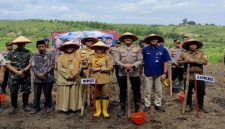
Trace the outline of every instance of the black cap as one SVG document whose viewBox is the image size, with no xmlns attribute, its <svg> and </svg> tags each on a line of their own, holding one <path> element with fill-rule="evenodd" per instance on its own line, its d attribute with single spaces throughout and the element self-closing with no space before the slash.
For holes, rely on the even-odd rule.
<svg viewBox="0 0 225 129">
<path fill-rule="evenodd" d="M 36 43 L 36 48 L 38 45 L 45 44 L 46 44 L 44 40 L 38 40 Z"/>
</svg>

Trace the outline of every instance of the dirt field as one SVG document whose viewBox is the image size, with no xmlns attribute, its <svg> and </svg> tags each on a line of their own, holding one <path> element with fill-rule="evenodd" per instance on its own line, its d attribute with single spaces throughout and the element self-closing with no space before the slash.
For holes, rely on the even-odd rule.
<svg viewBox="0 0 225 129">
<path fill-rule="evenodd" d="M 200 118 L 195 118 L 195 112 L 187 113 L 183 115 L 179 112 L 181 111 L 180 105 L 177 101 L 175 95 L 171 97 L 167 94 L 167 89 L 164 88 L 164 95 L 163 104 L 166 110 L 166 113 L 158 113 L 152 108 L 150 112 L 147 114 L 146 123 L 140 126 L 135 125 L 129 120 L 126 117 L 122 118 L 118 118 L 116 115 L 119 109 L 118 96 L 118 87 L 116 82 L 112 82 L 112 95 L 110 104 L 109 109 L 111 117 L 110 119 L 99 118 L 92 121 L 90 117 L 92 108 L 90 107 L 86 107 L 84 116 L 80 118 L 80 112 L 63 113 L 54 111 L 48 114 L 45 113 L 44 110 L 36 114 L 32 115 L 28 113 L 24 113 L 20 105 L 20 109 L 18 113 L 14 115 L 9 114 L 9 101 L 7 100 L 4 104 L 4 111 L 0 115 L 0 129 L 59 129 L 92 128 L 104 129 L 108 128 L 113 129 L 132 129 L 141 128 L 145 129 L 149 128 L 154 129 L 195 129 L 223 129 L 225 126 L 225 96 L 224 92 L 225 88 L 224 65 L 220 64 L 221 65 L 209 65 L 205 67 L 205 74 L 213 76 L 216 78 L 216 82 L 212 84 L 207 83 L 206 97 L 205 102 L 205 107 L 209 110 L 209 114 L 199 113 Z M 32 99 L 32 95 L 30 101 L 30 103 Z M 19 102 L 21 105 L 21 100 Z M 142 107 L 143 110 L 143 104 Z"/>
</svg>

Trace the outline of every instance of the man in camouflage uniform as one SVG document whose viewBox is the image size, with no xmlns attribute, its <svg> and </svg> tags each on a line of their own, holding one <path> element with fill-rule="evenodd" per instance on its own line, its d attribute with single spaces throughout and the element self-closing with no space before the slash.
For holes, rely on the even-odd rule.
<svg viewBox="0 0 225 129">
<path fill-rule="evenodd" d="M 195 74 L 203 74 L 203 65 L 207 65 L 207 61 L 206 57 L 202 51 L 196 50 L 202 47 L 203 45 L 202 43 L 196 40 L 190 40 L 186 42 L 182 45 L 183 50 L 184 49 L 188 51 L 186 51 L 181 53 L 179 61 L 179 63 L 184 63 L 184 78 L 186 78 L 187 72 L 187 65 L 190 64 L 190 69 L 189 74 L 190 72 L 189 81 L 189 86 L 187 96 L 187 100 L 186 105 L 187 103 L 187 107 L 186 111 L 191 111 L 192 109 L 192 91 L 194 88 L 195 83 L 194 85 Z M 207 111 L 204 107 L 204 103 L 205 87 L 205 82 L 200 80 L 197 80 L 197 90 L 199 111 L 201 111 L 205 113 L 207 113 Z M 186 81 L 186 79 L 183 80 Z"/>
<path fill-rule="evenodd" d="M 6 56 L 6 60 L 7 60 L 6 66 L 9 70 L 10 71 L 9 76 L 8 85 L 10 89 L 11 103 L 12 108 L 11 109 L 11 113 L 15 113 L 17 110 L 17 105 L 18 91 L 22 92 L 23 93 L 22 95 L 23 107 L 25 112 L 29 112 L 31 110 L 30 109 L 28 105 L 28 101 L 30 92 L 31 83 L 30 76 L 30 69 L 31 65 L 30 62 L 30 58 L 32 53 L 29 50 L 25 49 L 25 47 L 26 43 L 30 43 L 32 42 L 28 39 L 22 36 L 20 36 L 13 41 L 12 40 L 12 44 L 16 44 L 17 46 L 17 48 L 12 51 Z"/>
<path fill-rule="evenodd" d="M 135 112 L 138 112 L 140 109 L 140 101 L 141 97 L 140 90 L 140 66 L 142 62 L 143 57 L 142 56 L 140 47 L 138 46 L 133 45 L 133 42 L 137 40 L 139 38 L 138 37 L 131 33 L 127 32 L 125 33 L 119 37 L 119 41 L 125 43 L 125 46 L 122 46 L 117 49 L 117 51 L 115 61 L 118 66 L 119 64 L 119 76 L 118 81 L 120 89 L 120 94 L 119 96 L 120 100 L 120 104 L 121 108 L 118 114 L 119 117 L 124 116 L 126 112 L 125 107 L 127 95 L 127 74 L 129 74 L 130 80 L 132 86 L 134 101 L 135 108 Z"/>
<path fill-rule="evenodd" d="M 183 50 L 181 47 L 181 42 L 177 39 L 175 39 L 174 42 L 174 47 L 170 49 L 169 48 L 169 53 L 171 57 L 172 61 L 172 66 L 171 64 L 172 70 L 172 82 L 173 92 L 178 92 L 180 88 L 181 90 L 183 83 L 183 72 L 184 68 L 183 64 L 180 64 L 176 61 L 179 59 L 180 55 Z M 177 79 L 178 78 L 179 83 L 177 86 L 175 80 Z"/>
</svg>

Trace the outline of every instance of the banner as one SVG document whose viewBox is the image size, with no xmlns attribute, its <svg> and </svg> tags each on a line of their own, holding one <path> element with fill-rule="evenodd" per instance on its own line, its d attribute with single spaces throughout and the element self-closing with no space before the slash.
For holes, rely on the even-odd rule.
<svg viewBox="0 0 225 129">
<path fill-rule="evenodd" d="M 77 44 L 80 44 L 82 48 L 83 47 L 81 43 L 81 39 L 85 38 L 86 37 L 91 37 L 95 38 L 102 37 L 103 39 L 103 43 L 104 41 L 106 45 L 110 46 L 115 45 L 116 42 L 118 38 L 118 32 L 115 30 L 97 30 L 95 31 L 82 31 L 66 32 L 53 32 L 51 33 L 52 45 L 53 47 L 58 48 L 66 41 L 68 40 L 73 41 Z"/>
</svg>

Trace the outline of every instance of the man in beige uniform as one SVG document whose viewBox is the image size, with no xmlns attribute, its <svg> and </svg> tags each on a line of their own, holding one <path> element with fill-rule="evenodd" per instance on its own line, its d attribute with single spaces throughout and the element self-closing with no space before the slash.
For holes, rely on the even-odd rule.
<svg viewBox="0 0 225 129">
<path fill-rule="evenodd" d="M 135 108 L 135 112 L 138 112 L 140 108 L 140 101 L 141 97 L 140 90 L 140 66 L 142 63 L 143 56 L 142 55 L 140 47 L 138 46 L 133 45 L 133 42 L 137 40 L 139 38 L 138 37 L 131 33 L 127 32 L 125 33 L 119 37 L 119 41 L 125 43 L 125 46 L 122 46 L 118 48 L 116 55 L 115 61 L 118 66 L 119 64 L 119 76 L 118 81 L 120 89 L 120 96 L 119 94 L 120 100 L 120 104 L 121 108 L 118 114 L 119 117 L 124 116 L 126 112 L 125 107 L 126 100 L 127 96 L 127 74 L 129 74 L 130 80 L 132 86 L 134 101 Z"/>
<path fill-rule="evenodd" d="M 88 77 L 89 75 L 88 76 L 88 71 L 86 66 L 88 65 L 88 58 L 89 56 L 94 54 L 94 50 L 93 50 L 90 48 L 93 44 L 97 42 L 98 41 L 94 38 L 90 37 L 85 37 L 87 38 L 83 38 L 81 41 L 82 44 L 86 46 L 85 47 L 78 50 L 79 55 L 81 56 L 82 62 L 82 66 L 84 69 L 83 73 L 83 77 Z"/>
<path fill-rule="evenodd" d="M 82 70 L 81 74 L 81 78 L 88 78 L 89 76 L 88 61 L 88 57 L 89 57 L 94 54 L 94 50 L 91 49 L 91 46 L 98 41 L 95 38 L 91 37 L 85 37 L 87 38 L 83 38 L 81 41 L 82 44 L 86 46 L 85 47 L 80 49 L 77 51 L 81 58 L 81 66 L 83 70 Z M 92 92 L 89 92 L 93 90 L 90 90 L 89 86 L 88 85 L 85 94 L 84 92 L 84 96 L 83 94 L 84 98 L 87 97 L 87 102 L 88 106 L 90 103 L 90 99 L 89 99 L 91 95 Z"/>
<path fill-rule="evenodd" d="M 184 78 L 186 78 L 187 72 L 187 65 L 190 64 L 190 68 L 189 73 L 190 71 L 189 81 L 189 85 L 187 99 L 187 107 L 186 111 L 191 111 L 192 109 L 192 91 L 194 88 L 194 84 L 195 74 L 203 74 L 203 65 L 207 65 L 207 61 L 206 57 L 203 52 L 198 50 L 198 49 L 202 47 L 203 45 L 202 43 L 196 40 L 190 40 L 186 42 L 182 45 L 183 50 L 184 49 L 187 50 L 180 55 L 179 63 L 184 63 Z M 204 104 L 205 86 L 205 82 L 200 80 L 197 80 L 197 90 L 198 102 L 199 110 L 205 113 L 209 112 L 204 108 Z M 183 80 L 186 81 L 186 79 Z"/>
</svg>

